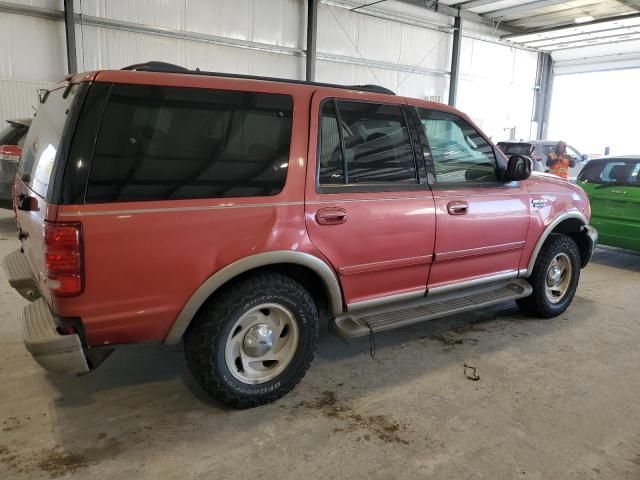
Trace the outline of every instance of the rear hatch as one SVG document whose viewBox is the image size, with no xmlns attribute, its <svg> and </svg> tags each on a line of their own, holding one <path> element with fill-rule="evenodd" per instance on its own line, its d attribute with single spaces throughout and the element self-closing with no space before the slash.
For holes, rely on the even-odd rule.
<svg viewBox="0 0 640 480">
<path fill-rule="evenodd" d="M 60 181 L 70 138 L 72 136 L 83 90 L 80 84 L 66 84 L 48 93 L 36 114 L 23 145 L 15 187 L 16 218 L 23 251 L 43 296 L 51 303 L 51 298 L 45 284 L 44 233 L 45 222 L 55 221 L 57 212 L 55 180 Z"/>
</svg>

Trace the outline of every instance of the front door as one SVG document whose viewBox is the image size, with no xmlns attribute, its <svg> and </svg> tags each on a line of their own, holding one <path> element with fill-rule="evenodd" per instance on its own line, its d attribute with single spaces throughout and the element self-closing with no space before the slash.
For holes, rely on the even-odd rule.
<svg viewBox="0 0 640 480">
<path fill-rule="evenodd" d="M 361 101 L 363 95 L 345 92 L 335 99 L 317 92 L 312 99 L 311 122 L 305 208 L 307 230 L 313 244 L 330 262 L 338 272 L 347 305 L 351 309 L 381 301 L 391 301 L 424 295 L 434 246 L 435 222 L 434 203 L 431 191 L 416 167 L 416 150 L 420 148 L 416 131 L 410 127 L 402 104 Z"/>
<path fill-rule="evenodd" d="M 620 159 L 607 162 L 604 166 L 587 173 L 588 181 L 581 184 L 589 196 L 592 212 L 591 224 L 598 230 L 601 244 L 640 250 L 640 161 L 632 159 Z"/>
<path fill-rule="evenodd" d="M 455 287 L 462 282 L 489 280 L 516 277 L 529 223 L 529 197 L 524 182 L 503 183 L 499 179 L 496 155 L 492 146 L 470 122 L 452 113 L 441 111 L 418 108 L 417 112 L 426 136 L 426 149 L 430 153 L 435 179 L 432 184 L 436 209 L 436 241 L 428 286 L 430 291 Z"/>
</svg>

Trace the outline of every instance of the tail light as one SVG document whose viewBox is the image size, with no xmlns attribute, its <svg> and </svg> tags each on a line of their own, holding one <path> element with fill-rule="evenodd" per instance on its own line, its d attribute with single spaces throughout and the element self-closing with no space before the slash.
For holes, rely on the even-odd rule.
<svg viewBox="0 0 640 480">
<path fill-rule="evenodd" d="M 15 145 L 0 145 L 0 160 L 4 160 L 18 162 L 20 158 L 22 151 L 22 147 Z"/>
<path fill-rule="evenodd" d="M 44 236 L 45 271 L 48 285 L 52 294 L 61 297 L 77 296 L 82 292 L 83 284 L 82 232 L 80 224 L 64 223 L 45 223 Z"/>
</svg>

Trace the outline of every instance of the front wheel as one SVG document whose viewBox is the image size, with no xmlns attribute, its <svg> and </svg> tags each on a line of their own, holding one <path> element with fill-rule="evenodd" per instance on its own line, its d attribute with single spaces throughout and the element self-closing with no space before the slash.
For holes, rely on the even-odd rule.
<svg viewBox="0 0 640 480">
<path fill-rule="evenodd" d="M 570 237 L 560 234 L 551 234 L 540 252 L 529 280 L 533 288 L 532 296 L 517 300 L 520 309 L 529 314 L 540 317 L 549 318 L 562 314 L 569 306 L 575 294 L 580 276 L 580 255 L 576 244 Z"/>
<path fill-rule="evenodd" d="M 318 342 L 319 326 L 317 309 L 309 293 L 293 279 L 277 273 L 262 273 L 239 282 L 229 287 L 212 299 L 199 311 L 185 336 L 185 352 L 188 368 L 201 387 L 214 398 L 225 404 L 238 408 L 250 408 L 276 400 L 292 389 L 303 377 L 313 358 Z"/>
</svg>

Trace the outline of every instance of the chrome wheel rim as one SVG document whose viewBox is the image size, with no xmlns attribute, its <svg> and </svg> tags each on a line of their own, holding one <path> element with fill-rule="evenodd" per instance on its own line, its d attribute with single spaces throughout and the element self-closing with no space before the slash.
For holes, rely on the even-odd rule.
<svg viewBox="0 0 640 480">
<path fill-rule="evenodd" d="M 545 281 L 545 291 L 547 299 L 552 303 L 558 303 L 564 299 L 570 286 L 572 275 L 572 267 L 570 259 L 568 255 L 564 253 L 559 253 L 552 260 L 547 270 Z"/>
<path fill-rule="evenodd" d="M 274 378 L 284 371 L 291 362 L 297 349 L 299 338 L 299 330 L 298 325 L 292 313 L 282 305 L 267 303 L 256 306 L 242 315 L 235 323 L 231 329 L 226 341 L 225 350 L 225 359 L 227 368 L 234 377 L 244 383 L 251 384 L 257 384 L 266 382 Z"/>
</svg>

